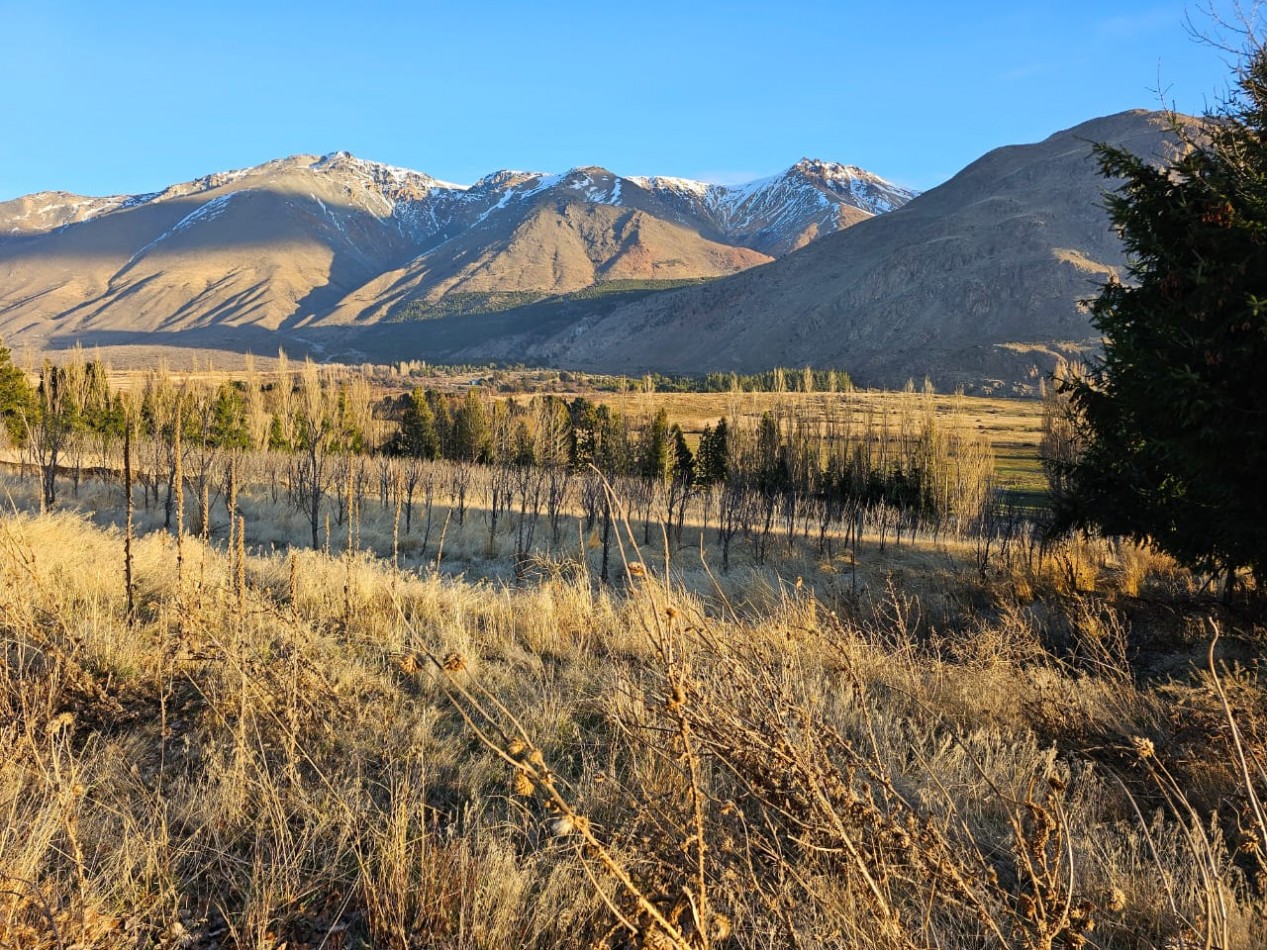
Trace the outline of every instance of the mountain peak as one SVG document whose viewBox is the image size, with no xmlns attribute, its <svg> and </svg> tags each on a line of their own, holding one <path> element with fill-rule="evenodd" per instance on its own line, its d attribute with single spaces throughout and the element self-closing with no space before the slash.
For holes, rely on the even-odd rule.
<svg viewBox="0 0 1267 950">
<path fill-rule="evenodd" d="M 307 165 L 313 171 L 345 171 L 358 176 L 368 178 L 380 185 L 400 186 L 407 185 L 426 189 L 467 190 L 470 186 L 441 181 L 426 173 L 393 165 L 358 158 L 343 149 L 327 154 Z"/>
<path fill-rule="evenodd" d="M 801 173 L 810 177 L 829 179 L 833 180 L 852 179 L 883 181 L 880 177 L 859 166 L 805 157 L 796 163 L 788 169 L 787 174 Z"/>
</svg>

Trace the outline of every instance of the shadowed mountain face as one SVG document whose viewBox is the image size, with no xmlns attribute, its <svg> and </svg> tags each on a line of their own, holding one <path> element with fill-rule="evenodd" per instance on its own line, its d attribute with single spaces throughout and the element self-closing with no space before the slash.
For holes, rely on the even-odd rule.
<svg viewBox="0 0 1267 950">
<path fill-rule="evenodd" d="M 563 175 L 500 171 L 468 187 L 338 153 L 323 157 L 297 156 L 238 171 L 216 174 L 151 194 L 90 199 L 54 191 L 0 203 L 0 333 L 9 343 L 52 344 L 122 335 L 225 331 L 227 345 L 246 328 L 290 332 L 426 316 L 455 309 L 452 300 L 502 295 L 530 299 L 617 281 L 654 282 L 735 274 L 799 245 L 903 204 L 912 194 L 856 168 L 805 160 L 778 176 L 735 189 L 665 178 L 622 178 L 600 168 L 577 168 Z"/>
<path fill-rule="evenodd" d="M 593 166 L 555 175 L 506 171 L 465 187 L 347 156 L 294 157 L 181 185 L 155 195 L 92 199 L 49 193 L 0 204 L 0 333 L 9 343 L 189 346 L 264 351 L 283 343 L 331 358 L 446 361 L 503 360 L 618 372 L 758 371 L 777 365 L 844 368 L 866 385 L 897 385 L 929 375 L 941 388 L 1032 390 L 1057 357 L 1094 352 L 1099 342 L 1080 303 L 1126 262 L 1102 206 L 1106 187 L 1091 154 L 1092 143 L 1105 141 L 1160 160 L 1179 145 L 1164 115 L 1138 111 L 1097 119 L 1035 143 L 992 150 L 942 186 L 916 197 L 856 168 L 804 160 L 780 175 L 733 189 L 670 178 L 623 178 Z"/>
<path fill-rule="evenodd" d="M 1111 184 L 1100 177 L 1090 150 L 1093 142 L 1110 142 L 1147 157 L 1161 158 L 1177 146 L 1164 115 L 1135 111 L 1094 120 L 1031 145 L 1005 147 L 990 152 L 945 183 L 895 210 L 818 240 L 770 264 L 700 286 L 648 296 L 572 323 L 552 336 L 493 338 L 448 356 L 528 359 L 552 365 L 626 372 L 756 371 L 777 365 L 845 368 L 865 383 L 895 385 L 929 375 L 941 386 L 964 384 L 973 388 L 1024 388 L 1052 366 L 1056 356 L 1092 351 L 1099 343 L 1080 304 L 1126 261 L 1102 207 L 1104 190 Z"/>
</svg>

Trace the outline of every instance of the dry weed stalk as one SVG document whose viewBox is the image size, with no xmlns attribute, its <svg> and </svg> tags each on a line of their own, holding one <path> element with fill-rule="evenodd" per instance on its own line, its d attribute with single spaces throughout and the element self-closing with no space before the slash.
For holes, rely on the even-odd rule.
<svg viewBox="0 0 1267 950">
<path fill-rule="evenodd" d="M 172 444 L 173 459 L 172 478 L 173 502 L 176 536 L 177 598 L 183 593 L 184 545 L 185 532 L 184 527 L 184 480 L 182 439 L 183 401 L 179 394 L 176 401 L 176 410 Z"/>
<path fill-rule="evenodd" d="M 1089 804 L 1085 775 L 1044 752 L 1011 752 L 1008 743 L 1036 721 L 1021 699 L 1011 720 L 984 694 L 955 712 L 937 708 L 949 681 L 963 693 L 1057 682 L 1057 698 L 1097 690 L 1114 694 L 1123 723 L 1155 708 L 1126 670 L 1126 627 L 1090 597 L 1066 606 L 1077 638 L 1070 663 L 1044 653 L 1024 606 L 996 606 L 997 640 L 987 643 L 985 622 L 955 651 L 928 632 L 937 615 L 898 586 L 833 614 L 808 585 L 756 577 L 745 601 L 704 603 L 683 593 L 681 564 L 643 559 L 619 499 L 612 499 L 623 571 L 613 590 L 593 583 L 585 559 L 543 567 L 540 588 L 473 586 L 350 555 L 360 544 L 352 526 L 345 556 L 247 554 L 244 512 L 230 518 L 230 544 L 205 550 L 206 586 L 183 595 L 158 536 L 136 541 L 143 609 L 130 629 L 116 577 L 96 591 L 30 539 L 65 515 L 0 521 L 0 630 L 9 662 L 0 681 L 0 807 L 7 812 L 0 857 L 0 946 L 8 913 L 39 933 L 19 946 L 174 946 L 183 940 L 267 946 L 369 941 L 388 948 L 578 946 L 611 925 L 599 944 L 616 948 L 826 947 L 871 950 L 1167 946 L 1253 947 L 1246 915 L 1261 912 L 1264 770 L 1244 681 L 1210 666 L 1211 692 L 1225 720 L 1243 824 L 1239 854 L 1229 854 L 1180 769 L 1163 766 L 1164 736 L 1136 745 L 1139 773 L 1160 785 L 1165 813 L 1132 827 L 1125 797 Z M 1154 865 L 1118 884 L 1108 851 L 1148 836 Z M 1146 928 L 1135 905 L 1160 876 L 1171 911 L 1161 927 Z M 503 878 L 520 882 L 494 910 L 471 895 Z M 118 539 L 77 520 L 72 527 L 117 561 Z M 469 738 L 494 754 L 513 795 L 490 794 L 489 759 Z M 124 930 L 123 912 L 160 921 L 152 929 Z M 436 714 L 439 691 L 458 715 Z M 437 669 L 434 679 L 417 675 L 424 657 Z"/>
<path fill-rule="evenodd" d="M 522 797 L 539 795 L 546 810 L 555 816 L 551 823 L 551 832 L 560 837 L 577 836 L 581 843 L 577 849 L 582 857 L 592 857 L 615 881 L 649 923 L 640 926 L 619 910 L 596 880 L 596 888 L 622 927 L 649 947 L 648 939 L 660 939 L 676 950 L 689 950 L 696 946 L 677 925 L 682 912 L 666 911 L 656 904 L 646 890 L 638 885 L 623 861 L 599 837 L 593 823 L 570 802 L 567 783 L 551 770 L 520 720 L 473 677 L 464 677 L 468 664 L 463 656 L 453 652 L 441 658 L 423 644 L 419 649 L 441 675 L 440 685 L 447 699 L 481 744 L 511 767 L 513 787 Z M 402 611 L 400 617 L 416 642 L 421 642 Z"/>
<path fill-rule="evenodd" d="M 1238 848 L 1230 850 L 1225 843 L 1215 815 L 1205 818 L 1194 803 L 1189 790 L 1164 763 L 1151 739 L 1132 736 L 1130 750 L 1152 780 L 1170 812 L 1180 821 L 1195 877 L 1192 886 L 1201 917 L 1197 920 L 1179 910 L 1181 899 L 1190 896 L 1180 893 L 1173 874 L 1166 867 L 1134 796 L 1122 786 L 1133 807 L 1153 853 L 1173 917 L 1180 926 L 1182 946 L 1217 948 L 1237 946 L 1235 908 L 1256 905 L 1260 921 L 1267 920 L 1267 860 L 1262 847 L 1267 838 L 1267 815 L 1259 789 L 1267 789 L 1267 774 L 1256 751 L 1245 743 L 1214 656 L 1222 632 L 1216 620 L 1206 618 L 1211 634 L 1206 657 L 1208 676 L 1227 729 L 1240 794 L 1244 799 L 1243 817 L 1238 815 L 1241 839 Z M 1237 849 L 1246 855 L 1256 872 L 1256 894 L 1248 893 L 1234 861 Z"/>
<path fill-rule="evenodd" d="M 133 555 L 133 517 L 134 513 L 133 494 L 132 448 L 133 421 L 130 414 L 125 420 L 124 430 L 123 453 L 125 507 L 124 550 L 124 570 L 128 625 L 134 625 L 136 621 L 135 589 L 133 575 L 134 562 Z"/>
<path fill-rule="evenodd" d="M 783 658 L 758 645 L 740 645 L 719 637 L 702 616 L 687 617 L 673 601 L 667 558 L 664 580 L 655 579 L 643 561 L 627 559 L 625 549 L 637 551 L 631 527 L 616 498 L 619 547 L 655 662 L 651 672 L 660 689 L 643 687 L 633 708 L 641 711 L 619 725 L 675 778 L 664 791 L 636 790 L 629 808 L 653 826 L 677 836 L 681 846 L 662 851 L 645 838 L 636 861 L 618 854 L 571 802 L 519 719 L 472 675 L 460 654 L 442 658 L 422 648 L 443 678 L 443 690 L 477 739 L 512 768 L 512 789 L 523 798 L 539 795 L 557 816 L 555 827 L 580 836 L 587 852 L 615 879 L 633 906 L 628 914 L 606 899 L 617 923 L 647 946 L 708 947 L 732 933 L 730 918 L 712 907 L 713 881 L 742 903 L 745 894 L 763 901 L 767 914 L 786 920 L 789 938 L 796 930 L 786 890 L 771 883 L 786 880 L 842 933 L 868 945 L 912 949 L 935 939 L 934 923 L 948 917 L 978 942 L 1035 950 L 1082 945 L 1094 925 L 1092 904 L 1074 895 L 1074 867 L 1057 777 L 1041 788 L 1033 780 L 1020 800 L 993 789 L 1011 824 L 1012 848 L 1007 882 L 948 798 L 941 816 L 911 802 L 889 772 L 861 677 L 848 671 L 861 734 L 850 738 L 822 717 L 783 674 Z M 828 900 L 822 882 L 833 878 L 849 900 Z"/>
</svg>

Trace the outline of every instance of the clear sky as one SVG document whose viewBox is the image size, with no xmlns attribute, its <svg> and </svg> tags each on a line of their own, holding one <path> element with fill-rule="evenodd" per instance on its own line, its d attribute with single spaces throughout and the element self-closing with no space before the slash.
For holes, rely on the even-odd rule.
<svg viewBox="0 0 1267 950">
<path fill-rule="evenodd" d="M 773 173 L 806 156 L 857 164 L 909 187 L 930 188 L 993 146 L 1036 140 L 1095 116 L 1159 104 L 1158 85 L 1181 111 L 1200 111 L 1228 88 L 1228 56 L 1194 41 L 1183 27 L 1187 11 L 1198 25 L 1208 24 L 1195 5 L 1157 0 L 962 2 L 745 2 L 449 2 L 374 0 L 282 2 L 84 2 L 0 0 L 0 200 L 47 188 L 90 194 L 133 193 L 290 154 L 339 150 L 465 183 L 498 168 L 556 171 L 594 163 L 624 174 L 663 174 L 731 182 Z"/>
</svg>

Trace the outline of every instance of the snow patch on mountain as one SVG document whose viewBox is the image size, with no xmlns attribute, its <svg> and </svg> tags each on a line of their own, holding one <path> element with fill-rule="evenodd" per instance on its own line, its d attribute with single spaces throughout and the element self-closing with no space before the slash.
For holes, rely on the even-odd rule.
<svg viewBox="0 0 1267 950">
<path fill-rule="evenodd" d="M 67 227 L 143 205 L 212 191 L 219 194 L 142 251 L 178 231 L 215 218 L 222 210 L 229 195 L 242 193 L 243 184 L 266 191 L 271 180 L 294 180 L 294 176 L 319 176 L 337 186 L 357 207 L 390 225 L 419 255 L 476 226 L 517 214 L 532 198 L 557 191 L 560 197 L 603 205 L 644 208 L 648 195 L 657 200 L 654 211 L 713 239 L 779 256 L 816 236 L 844 228 L 861 217 L 893 211 L 916 195 L 856 166 L 805 158 L 781 173 L 730 186 L 670 176 L 619 176 L 599 166 L 579 166 L 561 174 L 512 170 L 494 172 L 469 185 L 448 182 L 411 169 L 361 159 L 343 150 L 320 156 L 298 155 L 206 176 L 150 194 L 93 198 L 57 193 L 35 195 L 0 205 L 0 225 L 11 233 L 38 233 Z M 345 208 L 330 206 L 328 197 L 321 210 L 341 232 L 348 221 Z M 303 187 L 310 196 L 331 185 Z"/>
<path fill-rule="evenodd" d="M 316 171 L 326 170 L 347 172 L 383 185 L 394 185 L 400 187 L 419 187 L 451 191 L 467 191 L 471 186 L 442 181 L 424 173 L 397 166 L 360 159 L 345 151 L 337 151 L 323 156 L 310 164 L 310 168 Z"/>
<path fill-rule="evenodd" d="M 223 214 L 231 200 L 249 193 L 248 189 L 215 197 L 209 200 L 181 219 L 177 223 L 141 248 L 131 256 L 124 266 L 123 271 L 164 241 L 176 234 L 186 230 L 200 222 L 209 222 Z"/>
<path fill-rule="evenodd" d="M 717 187 L 704 182 L 668 176 L 632 176 L 627 179 L 642 188 L 649 191 L 674 191 L 703 197 L 709 193 L 710 189 Z"/>
</svg>

